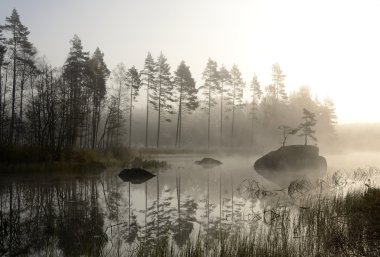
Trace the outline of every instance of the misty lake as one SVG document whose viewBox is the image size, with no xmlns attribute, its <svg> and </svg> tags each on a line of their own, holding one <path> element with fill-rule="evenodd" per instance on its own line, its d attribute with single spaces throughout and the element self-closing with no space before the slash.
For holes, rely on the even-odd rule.
<svg viewBox="0 0 380 257">
<path fill-rule="evenodd" d="M 153 158 L 166 161 L 170 166 L 166 169 L 153 172 L 158 175 L 141 184 L 132 184 L 122 181 L 118 175 L 121 169 L 110 169 L 99 175 L 90 176 L 56 175 L 41 174 L 34 177 L 10 176 L 1 175 L 0 186 L 0 256 L 39 256 L 54 253 L 54 256 L 134 256 L 138 243 L 143 243 L 145 247 L 154 247 L 159 240 L 171 237 L 177 246 L 183 246 L 188 240 L 203 236 L 216 239 L 223 233 L 234 231 L 249 231 L 262 224 L 269 224 L 274 216 L 266 212 L 273 202 L 281 202 L 293 206 L 298 206 L 301 195 L 289 197 L 287 190 L 257 174 L 252 167 L 257 157 L 216 155 L 212 156 L 224 163 L 220 166 L 206 170 L 193 162 L 204 157 L 199 155 L 160 155 Z M 352 153 L 325 156 L 328 162 L 328 172 L 341 171 L 362 167 L 380 167 L 380 160 L 377 153 Z M 363 182 L 358 182 L 360 187 L 364 187 Z"/>
</svg>

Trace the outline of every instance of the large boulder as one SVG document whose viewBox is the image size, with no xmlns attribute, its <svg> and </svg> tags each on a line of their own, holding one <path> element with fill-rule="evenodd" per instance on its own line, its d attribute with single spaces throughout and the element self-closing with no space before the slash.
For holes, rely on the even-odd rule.
<svg viewBox="0 0 380 257">
<path fill-rule="evenodd" d="M 316 178 L 324 174 L 327 169 L 327 163 L 325 158 L 319 155 L 319 148 L 315 146 L 305 145 L 291 145 L 282 147 L 265 155 L 257 160 L 254 165 L 254 169 L 262 176 L 280 185 L 287 186 L 293 180 L 302 177 Z"/>
</svg>

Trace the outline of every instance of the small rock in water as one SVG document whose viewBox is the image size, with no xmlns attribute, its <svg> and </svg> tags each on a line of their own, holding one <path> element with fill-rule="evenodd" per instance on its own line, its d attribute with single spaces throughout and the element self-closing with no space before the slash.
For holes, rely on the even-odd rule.
<svg viewBox="0 0 380 257">
<path fill-rule="evenodd" d="M 199 161 L 195 161 L 196 164 L 200 165 L 204 168 L 212 168 L 217 166 L 222 165 L 222 162 L 212 158 L 206 157 Z"/>
<path fill-rule="evenodd" d="M 130 169 L 126 169 L 122 170 L 119 174 L 119 176 L 122 180 L 126 182 L 130 182 L 133 184 L 140 184 L 145 182 L 155 176 L 155 175 L 150 172 L 140 168 L 132 168 Z"/>
</svg>

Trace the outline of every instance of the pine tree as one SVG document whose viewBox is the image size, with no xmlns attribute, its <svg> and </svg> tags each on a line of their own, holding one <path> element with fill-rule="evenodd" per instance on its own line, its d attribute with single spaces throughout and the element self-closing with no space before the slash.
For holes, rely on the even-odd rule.
<svg viewBox="0 0 380 257">
<path fill-rule="evenodd" d="M 164 117 L 164 112 L 169 114 L 173 114 L 172 106 L 173 98 L 173 84 L 170 71 L 170 67 L 165 56 L 161 53 L 157 60 L 156 66 L 157 74 L 156 83 L 155 87 L 151 88 L 152 89 L 152 93 L 150 98 L 150 102 L 158 113 L 157 136 L 156 147 L 159 148 L 160 143 L 161 121 Z M 168 122 L 172 121 L 168 118 L 164 119 Z"/>
<path fill-rule="evenodd" d="M 272 105 L 276 103 L 276 89 L 274 85 L 270 84 L 271 85 L 266 86 L 264 90 L 265 90 L 265 94 L 263 94 L 262 103 L 269 104 L 267 105 Z"/>
<path fill-rule="evenodd" d="M 126 80 L 126 85 L 130 92 L 129 116 L 129 148 L 131 148 L 132 144 L 132 122 L 133 104 L 137 97 L 139 92 L 141 82 L 140 79 L 140 75 L 136 68 L 133 66 L 128 70 Z"/>
<path fill-rule="evenodd" d="M 145 137 L 145 146 L 147 149 L 148 145 L 148 141 L 149 121 L 149 104 L 151 97 L 150 89 L 156 85 L 156 81 L 155 80 L 157 71 L 156 69 L 157 67 L 152 56 L 150 52 L 149 51 L 145 60 L 144 67 L 145 68 L 141 71 L 142 79 L 142 86 L 146 86 L 146 116 Z"/>
<path fill-rule="evenodd" d="M 231 134 L 231 144 L 234 136 L 235 109 L 240 108 L 241 108 L 243 101 L 243 92 L 245 84 L 242 78 L 242 75 L 240 71 L 236 65 L 233 65 L 233 66 L 230 73 L 231 75 L 231 90 L 228 94 L 229 96 L 232 109 L 232 113 Z"/>
<path fill-rule="evenodd" d="M 202 90 L 202 95 L 204 96 L 204 100 L 202 101 L 203 107 L 203 109 L 206 109 L 208 116 L 208 124 L 207 141 L 208 149 L 210 146 L 210 138 L 211 112 L 211 108 L 215 106 L 216 104 L 216 100 L 214 96 L 218 91 L 219 89 L 219 75 L 216 62 L 209 58 L 205 69 L 202 74 L 202 76 L 204 81 L 204 85 L 198 88 Z"/>
<path fill-rule="evenodd" d="M 91 147 L 95 149 L 95 146 L 97 139 L 98 130 L 101 117 L 101 104 L 105 97 L 106 93 L 106 82 L 110 74 L 110 72 L 107 67 L 104 61 L 104 54 L 97 47 L 95 51 L 89 62 L 89 66 L 91 74 L 90 79 L 91 77 L 91 85 L 90 85 L 92 92 L 91 91 L 92 97 L 92 128 Z"/>
<path fill-rule="evenodd" d="M 251 118 L 251 132 L 252 138 L 253 140 L 254 122 L 254 121 L 256 118 L 255 112 L 261 98 L 262 94 L 261 87 L 257 77 L 255 73 L 250 84 L 251 98 L 251 106 L 250 110 Z"/>
<path fill-rule="evenodd" d="M 274 88 L 275 92 L 275 96 L 277 101 L 282 101 L 287 100 L 287 96 L 285 90 L 284 80 L 286 76 L 284 75 L 282 70 L 281 69 L 279 64 L 277 63 L 272 65 L 272 84 Z"/>
<path fill-rule="evenodd" d="M 29 77 L 28 72 L 32 71 L 32 72 L 36 69 L 35 64 L 34 56 L 35 56 L 37 52 L 36 50 L 30 42 L 27 41 L 23 43 L 23 48 L 18 57 L 18 61 L 20 81 L 20 92 L 19 115 L 18 124 L 17 128 L 16 143 L 18 143 L 21 136 L 22 136 L 24 128 L 23 123 L 23 116 L 24 92 L 26 84 L 26 82 L 28 78 Z"/>
<path fill-rule="evenodd" d="M 29 42 L 28 37 L 29 33 L 28 28 L 21 23 L 19 14 L 17 12 L 14 8 L 10 17 L 6 17 L 6 22 L 4 26 L 3 25 L 3 30 L 9 32 L 11 36 L 5 40 L 5 44 L 9 47 L 11 54 L 13 62 L 13 70 L 12 93 L 12 101 L 11 118 L 10 129 L 9 142 L 12 144 L 14 141 L 14 136 L 15 120 L 16 116 L 15 111 L 16 89 L 18 67 L 17 63 L 25 56 L 33 56 L 35 53 L 34 49 L 31 43 Z"/>
<path fill-rule="evenodd" d="M 299 129 L 301 130 L 301 134 L 298 136 L 304 137 L 305 139 L 305 145 L 309 144 L 308 143 L 308 138 L 310 138 L 314 141 L 316 142 L 318 141 L 316 137 L 314 135 L 316 131 L 312 129 L 315 127 L 317 121 L 315 118 L 315 114 L 311 112 L 304 108 L 303 110 L 303 114 L 302 119 L 303 119 L 303 123 L 300 124 Z"/>
<path fill-rule="evenodd" d="M 269 128 L 275 128 L 279 123 L 278 121 L 280 116 L 283 116 L 283 113 L 287 98 L 285 90 L 284 81 L 285 75 L 283 75 L 281 68 L 277 63 L 272 66 L 272 83 L 265 88 L 265 93 L 261 101 L 261 105 L 263 114 L 263 126 Z M 275 133 L 275 130 L 272 129 L 272 133 Z"/>
<path fill-rule="evenodd" d="M 0 26 L 0 69 L 1 67 L 4 63 L 5 59 L 5 54 L 7 50 L 7 48 L 5 44 L 6 43 L 5 40 L 7 38 L 4 38 L 3 33 L 3 28 L 4 27 Z"/>
<path fill-rule="evenodd" d="M 231 82 L 231 76 L 228 70 L 223 66 L 222 66 L 219 71 L 219 83 L 220 103 L 220 144 L 223 145 L 223 112 L 224 114 L 223 104 L 225 100 L 225 98 L 224 93 L 228 92 L 227 87 L 230 86 Z"/>
<path fill-rule="evenodd" d="M 324 116 L 325 120 L 327 123 L 328 132 L 331 134 L 334 134 L 335 132 L 335 127 L 337 123 L 337 116 L 335 112 L 335 108 L 334 103 L 331 99 L 327 98 L 325 99 L 324 99 L 322 107 L 322 115 Z"/>
<path fill-rule="evenodd" d="M 68 130 L 68 137 L 67 139 L 70 145 L 74 146 L 79 133 L 79 129 L 84 115 L 83 107 L 82 109 L 83 100 L 86 100 L 83 94 L 88 70 L 87 71 L 88 65 L 89 53 L 83 51 L 83 47 L 81 41 L 77 35 L 75 35 L 71 41 L 72 47 L 71 45 L 70 51 L 63 68 L 63 76 L 69 88 L 69 101 Z"/>
<path fill-rule="evenodd" d="M 3 137 L 2 133 L 3 131 L 3 107 L 5 103 L 2 102 L 2 91 L 3 93 L 2 86 L 3 88 L 2 81 L 2 72 L 3 66 L 5 63 L 5 56 L 7 49 L 6 45 L 5 44 L 5 39 L 3 36 L 2 31 L 3 29 L 1 25 L 0 27 L 0 144 L 2 143 Z M 5 84 L 4 87 L 6 86 Z"/>
<path fill-rule="evenodd" d="M 183 116 L 187 113 L 189 114 L 199 107 L 199 103 L 197 97 L 197 90 L 195 86 L 195 81 L 192 76 L 189 66 L 187 66 L 183 60 L 178 67 L 175 73 L 174 83 L 175 87 L 178 97 L 177 102 L 178 100 L 178 116 L 177 120 L 176 141 L 176 146 L 180 148 L 181 147 L 182 129 L 182 124 Z"/>
<path fill-rule="evenodd" d="M 261 91 L 261 86 L 256 75 L 257 74 L 254 74 L 251 84 L 251 90 L 253 94 L 252 97 L 254 97 L 259 101 L 261 98 L 263 94 L 262 89 Z"/>
</svg>

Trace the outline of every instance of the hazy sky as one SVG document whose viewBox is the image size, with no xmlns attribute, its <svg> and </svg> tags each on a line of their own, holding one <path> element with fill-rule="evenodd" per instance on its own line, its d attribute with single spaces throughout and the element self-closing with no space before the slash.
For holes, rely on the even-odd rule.
<svg viewBox="0 0 380 257">
<path fill-rule="evenodd" d="M 162 50 L 174 70 L 183 58 L 190 67 L 199 87 L 201 74 L 209 57 L 230 68 L 234 63 L 238 65 L 247 81 L 256 73 L 263 86 L 270 84 L 271 64 L 278 62 L 287 76 L 286 81 L 287 90 L 291 91 L 302 85 L 307 85 L 322 99 L 327 96 L 331 97 L 336 103 L 339 122 L 346 123 L 355 121 L 364 122 L 380 122 L 379 100 L 380 94 L 380 0 L 374 0 L 276 0 L 236 0 L 232 1 L 218 0 L 134 0 L 0 0 L 0 19 L 3 24 L 6 16 L 10 15 L 12 9 L 16 8 L 21 16 L 21 20 L 31 31 L 30 39 L 42 54 L 55 66 L 62 66 L 70 47 L 69 41 L 75 33 L 79 35 L 86 50 L 93 52 L 98 45 L 105 54 L 105 60 L 111 70 L 120 62 L 124 62 L 127 66 L 135 65 L 140 69 L 148 51 L 157 57 Z"/>
</svg>

